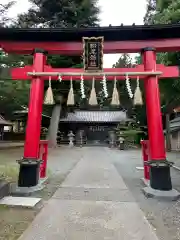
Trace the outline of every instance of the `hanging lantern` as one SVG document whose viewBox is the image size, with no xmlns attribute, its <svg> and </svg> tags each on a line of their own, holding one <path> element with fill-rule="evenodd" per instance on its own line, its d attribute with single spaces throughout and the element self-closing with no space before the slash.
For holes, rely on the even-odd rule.
<svg viewBox="0 0 180 240">
<path fill-rule="evenodd" d="M 51 77 L 49 77 L 49 86 L 46 93 L 44 100 L 44 104 L 47 105 L 53 105 L 54 103 L 53 91 L 51 85 Z"/>
<path fill-rule="evenodd" d="M 143 105 L 143 102 L 142 95 L 139 83 L 139 76 L 137 79 L 137 84 L 136 89 L 134 95 L 134 105 Z"/>
<path fill-rule="evenodd" d="M 70 83 L 70 88 L 67 100 L 67 105 L 74 105 L 75 101 L 74 98 L 74 94 L 73 85 L 72 78 L 71 76 Z"/>
<path fill-rule="evenodd" d="M 98 104 L 97 99 L 95 87 L 95 81 L 94 76 L 92 82 L 92 87 L 89 100 L 89 105 L 97 105 Z"/>
<path fill-rule="evenodd" d="M 119 94 L 117 88 L 117 80 L 115 76 L 114 81 L 114 86 L 112 96 L 111 105 L 120 105 Z"/>
</svg>

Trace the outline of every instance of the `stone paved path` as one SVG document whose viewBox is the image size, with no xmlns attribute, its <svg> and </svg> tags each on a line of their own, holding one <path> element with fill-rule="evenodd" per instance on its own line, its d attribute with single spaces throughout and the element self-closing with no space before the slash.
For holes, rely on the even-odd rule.
<svg viewBox="0 0 180 240">
<path fill-rule="evenodd" d="M 52 198 L 21 237 L 19 240 L 57 240 L 61 239 L 68 240 L 126 240 L 158 240 L 152 228 L 145 217 L 143 213 L 139 208 L 133 197 L 119 174 L 113 164 L 111 160 L 113 156 L 113 151 L 105 148 L 82 148 L 81 151 L 71 150 L 71 156 L 79 159 L 79 161 L 56 192 Z"/>
</svg>

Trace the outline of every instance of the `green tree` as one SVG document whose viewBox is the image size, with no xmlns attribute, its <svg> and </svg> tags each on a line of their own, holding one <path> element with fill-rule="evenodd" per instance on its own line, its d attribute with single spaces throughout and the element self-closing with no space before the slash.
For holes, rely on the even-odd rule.
<svg viewBox="0 0 180 240">
<path fill-rule="evenodd" d="M 124 55 L 123 53 L 115 64 L 113 64 L 113 68 L 129 67 L 131 67 L 133 66 L 133 62 L 132 59 L 129 54 L 125 53 Z"/>
<path fill-rule="evenodd" d="M 119 92 L 120 98 L 121 103 L 124 108 L 128 109 L 128 110 L 132 108 L 132 101 L 129 97 L 127 90 L 125 81 L 119 81 L 117 83 L 117 87 Z M 129 68 L 133 67 L 133 61 L 129 54 L 122 54 L 118 61 L 112 66 L 115 68 Z M 135 88 L 135 81 L 131 81 L 131 86 L 133 92 Z M 125 78 L 123 79 L 125 80 Z"/>
<path fill-rule="evenodd" d="M 118 88 L 120 95 L 122 105 L 126 110 L 127 108 L 127 113 L 130 118 L 132 118 L 141 125 L 146 125 L 146 114 L 145 105 L 141 106 L 134 106 L 133 103 L 132 99 L 130 99 L 128 94 L 125 81 L 118 81 Z M 139 56 L 136 57 L 134 62 L 133 60 L 130 56 L 129 54 L 123 54 L 116 63 L 116 64 L 113 65 L 113 67 L 118 68 L 132 68 L 136 65 L 141 63 L 141 57 Z M 131 86 L 132 92 L 134 92 L 136 87 L 136 81 L 134 80 L 131 81 Z M 140 83 L 141 90 L 143 94 L 143 98 L 144 96 L 144 91 L 142 81 Z"/>
<path fill-rule="evenodd" d="M 144 23 L 147 24 L 151 24 L 153 22 L 153 18 L 154 14 L 156 11 L 156 2 L 158 1 L 154 0 L 148 0 L 147 5 L 147 9 L 144 19 Z"/>
<path fill-rule="evenodd" d="M 25 28 L 53 28 L 57 27 L 64 28 L 71 27 L 78 28 L 92 26 L 97 26 L 99 19 L 98 20 L 99 9 L 97 6 L 97 1 L 93 0 L 51 0 L 53 1 L 45 0 L 31 0 L 32 6 L 27 13 L 19 15 L 16 23 L 16 27 Z M 77 67 L 82 66 L 82 56 L 60 56 L 48 56 L 48 62 L 52 67 L 67 68 Z M 54 106 L 50 125 L 49 130 L 49 139 L 51 147 L 56 145 L 56 135 L 58 128 L 58 120 L 55 125 L 54 119 L 58 119 L 61 109 L 60 105 Z M 52 86 L 55 96 L 63 95 L 67 99 L 68 92 L 70 87 L 70 81 L 62 81 L 61 84 L 58 80 L 57 82 L 53 81 Z M 76 102 L 80 100 L 79 93 L 79 81 L 74 82 L 75 98 Z M 87 81 L 85 81 L 87 86 Z"/>
<path fill-rule="evenodd" d="M 12 112 L 16 110 L 21 110 L 23 106 L 27 106 L 28 101 L 29 87 L 29 82 L 15 81 L 11 81 L 10 78 L 10 69 L 11 67 L 22 66 L 22 63 L 25 63 L 25 59 L 29 59 L 17 56 L 9 55 L 0 50 L 0 114 L 4 114 L 7 118 L 12 116 Z M 0 26 L 3 27 L 8 27 L 10 22 L 12 21 L 11 19 L 7 17 L 7 14 L 10 9 L 14 4 L 16 2 L 12 1 L 7 4 L 0 4 Z"/>
<path fill-rule="evenodd" d="M 147 17 L 149 13 L 149 9 L 153 7 L 154 9 L 153 13 L 152 13 L 150 18 L 146 17 L 145 18 L 145 23 L 150 24 L 164 24 L 179 23 L 180 19 L 180 0 L 175 1 L 171 0 L 158 0 L 157 3 L 149 1 L 147 8 L 147 15 L 146 13 Z M 179 99 L 180 91 L 180 87 L 179 80 L 177 79 L 168 79 L 165 81 L 160 79 L 161 101 L 163 106 L 167 106 L 174 101 L 175 106 Z M 161 53 L 157 54 L 157 62 L 160 63 L 167 65 L 175 65 L 179 66 L 180 64 L 180 52 L 173 52 L 169 53 Z M 170 105 L 173 106 L 173 104 Z"/>
<path fill-rule="evenodd" d="M 97 0 L 50 0 L 52 1 L 44 0 L 29 0 L 32 4 L 32 8 L 27 13 L 19 15 L 17 23 L 17 26 L 22 27 L 53 27 L 51 28 L 58 27 L 62 28 L 73 27 L 78 27 L 76 28 L 82 27 L 97 26 L 99 21 L 98 16 L 99 12 L 99 8 L 97 6 Z"/>
<path fill-rule="evenodd" d="M 31 1 L 32 5 L 33 4 L 31 9 L 26 13 L 20 14 L 17 19 L 16 22 L 12 21 L 11 23 L 11 27 L 29 28 L 34 27 L 40 27 L 44 28 L 49 27 L 77 27 L 96 26 L 98 23 L 98 17 L 99 9 L 97 6 L 96 1 L 92 0 L 88 0 L 64 1 L 60 0 L 56 1 L 41 1 Z M 28 64 L 32 64 L 32 56 L 29 56 L 6 54 L 1 50 L 0 57 L 0 69 L 1 87 L 0 94 L 2 95 L 1 102 L 1 107 L 6 105 L 6 109 L 13 109 L 13 103 L 12 107 L 8 107 L 11 101 L 5 103 L 5 99 L 13 99 L 14 105 L 14 109 L 16 110 L 15 102 L 27 106 L 28 102 L 29 88 L 30 86 L 28 81 L 23 82 L 21 81 L 7 81 L 10 77 L 9 71 L 11 67 L 17 67 L 22 66 Z M 53 67 L 65 67 L 69 68 L 74 67 L 82 67 L 82 60 L 81 56 L 70 56 L 48 55 L 48 63 Z M 64 94 L 66 98 L 68 92 L 69 86 L 69 82 L 67 81 L 61 83 L 53 81 L 53 87 L 54 95 Z M 0 20 L 1 26 L 6 27 L 7 19 L 6 14 L 10 8 L 13 4 L 13 2 L 6 5 L 0 5 L 0 10 L 1 16 Z M 74 84 L 76 88 L 79 89 L 79 82 Z M 77 100 L 81 98 L 79 96 L 79 91 L 77 90 Z M 11 92 L 11 98 L 9 98 L 8 92 Z M 2 107 L 0 111 L 4 111 Z"/>
<path fill-rule="evenodd" d="M 11 19 L 8 17 L 7 18 L 7 14 L 9 10 L 15 3 L 15 1 L 10 1 L 9 3 L 5 4 L 0 4 L 0 27 L 7 27 Z"/>
<path fill-rule="evenodd" d="M 179 23 L 180 19 L 180 0 L 175 1 L 171 0 L 159 0 L 155 1 L 153 0 L 149 0 L 148 3 L 147 8 L 147 12 L 144 19 L 145 24 L 172 24 Z M 167 79 L 165 80 L 161 80 L 159 81 L 160 87 L 162 111 L 166 114 L 166 120 L 167 136 L 166 134 L 167 148 L 169 150 L 171 150 L 169 130 L 169 114 L 178 104 L 179 106 L 180 96 L 180 85 L 178 79 Z M 157 62 L 166 65 L 178 65 L 179 67 L 180 61 L 180 53 L 178 52 L 173 52 L 169 53 L 165 52 L 167 53 L 161 53 L 157 54 Z M 137 60 L 141 59 L 139 57 Z"/>
<path fill-rule="evenodd" d="M 180 1 L 179 0 L 175 1 L 169 0 L 170 1 L 166 0 L 168 1 L 162 1 L 161 4 L 160 3 L 158 7 L 157 5 L 157 10 L 153 17 L 153 20 L 155 24 L 158 24 L 179 23 L 180 15 L 179 9 L 180 5 Z"/>
<path fill-rule="evenodd" d="M 146 13 L 144 19 L 144 23 L 149 25 L 150 24 L 154 24 L 156 23 L 155 16 L 160 15 L 158 16 L 163 15 L 164 8 L 165 9 L 166 9 L 174 2 L 176 1 L 170 0 L 148 0 L 147 3 L 147 8 Z"/>
<path fill-rule="evenodd" d="M 25 81 L 11 80 L 10 75 L 10 71 L 11 67 L 22 66 L 22 61 L 17 57 L 15 57 L 11 55 L 5 54 L 2 50 L 0 53 L 1 56 L 0 61 L 0 111 L 1 115 L 2 113 L 8 118 L 12 116 L 12 112 L 14 111 L 23 109 L 23 106 L 27 107 L 28 103 L 29 88 L 30 84 L 29 81 Z"/>
<path fill-rule="evenodd" d="M 37 27 L 47 28 L 48 27 L 52 28 L 59 27 L 61 28 L 74 27 L 78 28 L 92 26 L 97 26 L 99 22 L 98 13 L 99 15 L 99 9 L 97 5 L 97 1 L 93 0 L 54 0 L 50 1 L 46 0 L 31 0 L 32 7 L 27 13 L 19 14 L 16 24 L 17 27 L 24 27 L 28 28 Z M 48 63 L 53 67 L 61 68 L 82 67 L 82 56 L 68 56 L 48 55 Z M 67 80 L 65 83 L 53 82 L 53 85 L 52 85 L 55 95 L 59 94 L 63 94 L 66 99 L 68 92 L 69 87 L 69 83 Z M 79 93 L 79 82 L 73 84 L 77 88 L 76 95 L 76 100 L 78 101 L 80 100 Z M 86 82 L 87 86 L 90 83 Z"/>
</svg>

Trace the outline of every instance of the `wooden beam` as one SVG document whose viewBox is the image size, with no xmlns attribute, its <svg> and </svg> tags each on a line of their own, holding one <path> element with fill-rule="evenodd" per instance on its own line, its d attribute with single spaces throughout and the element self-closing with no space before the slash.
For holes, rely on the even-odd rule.
<svg viewBox="0 0 180 240">
<path fill-rule="evenodd" d="M 32 54 L 34 50 L 34 49 L 39 48 L 45 50 L 50 54 L 54 54 L 71 55 L 69 56 L 76 55 L 82 55 L 83 51 L 83 46 L 82 42 L 54 42 L 56 41 L 48 42 L 30 42 L 32 41 L 27 42 L 19 41 L 15 42 L 7 41 L 0 41 L 0 47 L 4 49 L 7 53 L 26 54 Z M 169 38 L 169 39 L 146 40 L 126 41 L 105 41 L 104 44 L 104 53 L 106 54 L 125 53 L 134 53 L 141 52 L 143 48 L 150 47 L 151 47 L 155 48 L 157 52 L 165 52 L 180 51 L 180 38 L 173 39 Z"/>
<path fill-rule="evenodd" d="M 131 79 L 137 79 L 138 74 L 137 76 L 136 74 L 134 75 L 130 73 L 138 72 L 142 72 L 145 70 L 144 69 L 143 65 L 137 65 L 136 67 L 132 68 L 106 68 L 105 67 L 104 72 L 109 74 L 107 77 L 108 80 L 114 80 L 114 73 L 118 73 L 120 74 L 116 76 L 117 80 L 125 80 L 125 76 L 120 76 L 122 72 L 123 74 L 129 72 L 129 75 Z M 55 73 L 56 76 L 51 76 L 52 80 L 58 80 L 57 72 L 58 73 L 66 73 L 66 76 L 62 76 L 62 80 L 69 80 L 70 78 L 73 74 L 68 76 L 68 72 L 74 73 L 73 80 L 80 80 L 81 75 L 85 73 L 83 69 L 73 68 L 53 68 L 50 66 L 46 65 L 44 68 L 44 72 L 50 72 Z M 12 68 L 11 71 L 11 75 L 13 80 L 23 80 L 32 79 L 30 78 L 32 77 L 28 76 L 28 72 L 33 72 L 33 67 L 31 66 L 26 66 L 23 68 Z M 157 66 L 157 72 L 162 72 L 162 75 L 159 76 L 159 78 L 169 78 L 173 77 L 174 78 L 179 77 L 179 68 L 175 66 L 166 67 L 166 66 L 160 64 L 158 65 Z M 92 76 L 84 76 L 84 80 L 92 79 Z M 48 76 L 42 76 L 42 79 L 47 80 L 48 80 Z M 98 76 L 95 78 L 101 80 L 103 76 Z M 145 77 L 139 74 L 139 78 L 142 79 Z M 111 77 L 110 73 L 113 73 Z"/>
</svg>

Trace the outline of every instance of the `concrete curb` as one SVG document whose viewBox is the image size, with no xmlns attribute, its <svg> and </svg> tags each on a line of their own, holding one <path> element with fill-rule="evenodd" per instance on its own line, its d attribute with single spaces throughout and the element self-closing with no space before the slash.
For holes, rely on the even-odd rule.
<svg viewBox="0 0 180 240">
<path fill-rule="evenodd" d="M 142 189 L 142 191 L 147 198 L 154 198 L 159 200 L 172 201 L 176 201 L 180 198 L 180 194 L 177 190 L 173 189 L 169 191 L 162 191 L 153 189 L 149 186 L 150 187 L 146 187 Z"/>
<path fill-rule="evenodd" d="M 180 167 L 178 167 L 174 165 L 173 167 L 172 165 L 173 168 L 179 171 L 180 171 Z"/>
<path fill-rule="evenodd" d="M 146 187 L 142 189 L 142 191 L 147 198 L 155 198 L 159 200 L 174 201 L 178 200 L 180 198 L 180 194 L 177 190 L 173 189 L 170 191 L 163 191 L 152 189 L 150 186 L 150 182 L 147 180 L 143 178 L 141 178 L 141 180 Z"/>
<path fill-rule="evenodd" d="M 30 196 L 34 193 L 40 191 L 44 189 L 46 185 L 47 180 L 48 182 L 48 177 L 44 179 L 40 179 L 38 185 L 37 185 L 33 187 L 19 187 L 15 184 L 11 185 L 11 189 L 10 194 L 13 196 Z"/>
<path fill-rule="evenodd" d="M 147 187 L 151 186 L 150 185 L 150 181 L 145 179 L 146 178 L 141 178 L 142 183 Z"/>
</svg>

